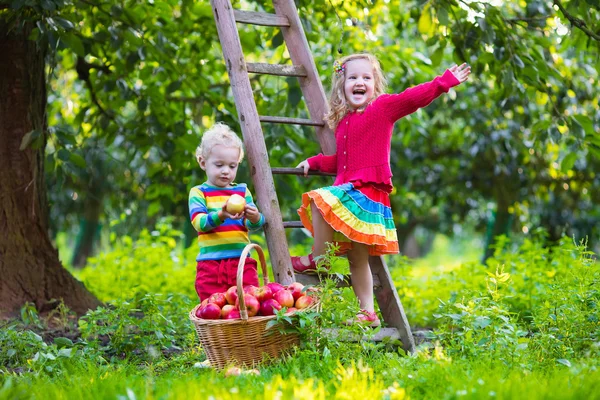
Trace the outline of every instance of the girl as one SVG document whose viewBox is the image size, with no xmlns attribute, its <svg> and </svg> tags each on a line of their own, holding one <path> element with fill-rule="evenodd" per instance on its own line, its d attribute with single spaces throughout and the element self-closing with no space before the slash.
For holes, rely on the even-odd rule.
<svg viewBox="0 0 600 400">
<path fill-rule="evenodd" d="M 301 273 L 314 273 L 316 269 L 315 258 L 324 254 L 328 243 L 335 243 L 340 249 L 341 254 L 347 253 L 354 291 L 360 303 L 361 311 L 357 316 L 357 321 L 377 326 L 381 323 L 374 311 L 372 276 L 368 261 L 370 255 L 395 254 L 399 252 L 396 232 L 390 207 L 389 194 L 392 190 L 390 159 L 392 128 L 397 120 L 429 104 L 443 93 L 465 81 L 470 73 L 469 65 L 454 66 L 432 81 L 408 89 L 398 94 L 384 94 L 385 82 L 379 62 L 373 55 L 360 53 L 347 56 L 334 63 L 334 72 L 329 102 L 330 110 L 324 119 L 335 132 L 336 154 L 310 157 L 298 165 L 307 174 L 309 169 L 337 173 L 333 186 L 317 189 L 303 194 L 301 207 L 298 211 L 303 224 L 314 236 L 313 253 L 303 257 L 292 257 L 292 264 L 295 271 Z"/>
</svg>

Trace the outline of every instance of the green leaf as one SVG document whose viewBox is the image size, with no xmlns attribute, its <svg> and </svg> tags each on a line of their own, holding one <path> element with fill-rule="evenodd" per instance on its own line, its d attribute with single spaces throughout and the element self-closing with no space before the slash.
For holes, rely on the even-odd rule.
<svg viewBox="0 0 600 400">
<path fill-rule="evenodd" d="M 572 169 L 572 168 L 574 164 L 577 159 L 577 153 L 573 152 L 568 154 L 563 158 L 563 159 L 560 167 L 562 172 L 565 173 Z"/>
<path fill-rule="evenodd" d="M 63 148 L 61 149 L 59 149 L 57 153 L 58 158 L 63 161 L 68 161 L 71 153 L 67 150 Z"/>
<path fill-rule="evenodd" d="M 65 29 L 70 30 L 75 28 L 75 25 L 70 21 L 66 19 L 58 17 L 55 18 L 55 19 L 59 25 L 63 27 Z"/>
<path fill-rule="evenodd" d="M 437 17 L 440 24 L 440 25 L 447 26 L 449 23 L 448 11 L 447 10 L 445 7 L 441 7 L 437 9 Z"/>
<path fill-rule="evenodd" d="M 573 118 L 577 121 L 587 134 L 592 135 L 597 134 L 596 130 L 595 132 L 594 126 L 592 121 L 588 116 L 584 115 L 576 115 L 571 118 Z"/>
<path fill-rule="evenodd" d="M 53 342 L 57 345 L 58 348 L 67 347 L 71 347 L 73 346 L 73 342 L 68 338 L 64 337 L 56 337 Z"/>
<path fill-rule="evenodd" d="M 571 367 L 571 364 L 569 360 L 565 359 L 557 359 L 556 361 L 560 364 L 564 365 L 568 367 Z"/>
<path fill-rule="evenodd" d="M 515 54 L 513 58 L 514 61 L 516 66 L 518 66 L 520 68 L 524 68 L 525 64 L 524 63 L 519 56 Z"/>
<path fill-rule="evenodd" d="M 25 150 L 32 142 L 40 136 L 42 132 L 41 131 L 36 129 L 29 132 L 23 136 L 20 147 L 18 148 L 22 151 Z"/>
<path fill-rule="evenodd" d="M 182 81 L 178 81 L 171 82 L 166 89 L 166 93 L 169 94 L 177 90 L 181 87 L 182 83 Z"/>
<path fill-rule="evenodd" d="M 419 33 L 426 35 L 432 33 L 433 29 L 433 23 L 430 11 L 430 7 L 428 2 L 428 4 L 423 10 L 419 18 L 417 26 Z"/>
<path fill-rule="evenodd" d="M 60 37 L 63 42 L 72 50 L 78 55 L 82 57 L 86 56 L 85 49 L 83 43 L 79 37 L 73 33 L 67 32 Z"/>
<path fill-rule="evenodd" d="M 78 154 L 74 153 L 71 153 L 69 159 L 71 162 L 80 168 L 82 168 L 82 169 L 86 167 L 86 162 L 84 158 Z"/>
</svg>

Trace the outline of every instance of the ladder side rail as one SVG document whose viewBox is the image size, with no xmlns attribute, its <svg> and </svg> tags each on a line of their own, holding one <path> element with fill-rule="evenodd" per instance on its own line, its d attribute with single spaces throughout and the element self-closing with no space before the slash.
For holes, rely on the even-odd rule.
<svg viewBox="0 0 600 400">
<path fill-rule="evenodd" d="M 413 335 L 401 302 L 393 282 L 388 268 L 382 256 L 369 256 L 369 262 L 372 274 L 375 279 L 376 275 L 380 284 L 374 288 L 374 293 L 378 303 L 384 320 L 388 326 L 398 329 L 404 350 L 410 353 L 414 353 L 415 349 L 415 344 Z"/>
<path fill-rule="evenodd" d="M 303 28 L 299 17 L 298 12 L 293 0 L 272 0 L 277 14 L 287 17 L 291 26 L 281 28 L 287 47 L 294 65 L 303 65 L 307 73 L 307 78 L 299 78 L 300 86 L 312 120 L 321 121 L 328 110 L 328 105 L 325 93 Z M 322 127 L 316 127 L 316 132 L 319 143 L 323 153 L 328 155 L 335 154 L 336 148 L 334 134 L 326 124 Z"/>
<path fill-rule="evenodd" d="M 269 159 L 247 70 L 232 6 L 229 0 L 211 0 L 211 4 L 235 102 L 241 128 L 247 152 L 251 176 L 253 181 L 261 211 L 267 222 L 264 227 L 274 275 L 276 281 L 285 285 L 289 284 L 295 281 L 280 209 L 270 168 Z"/>
</svg>

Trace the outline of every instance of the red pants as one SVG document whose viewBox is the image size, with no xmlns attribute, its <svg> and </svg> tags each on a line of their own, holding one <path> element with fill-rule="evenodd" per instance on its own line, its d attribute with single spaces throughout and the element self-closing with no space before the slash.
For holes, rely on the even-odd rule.
<svg viewBox="0 0 600 400">
<path fill-rule="evenodd" d="M 213 293 L 224 292 L 230 287 L 236 285 L 237 269 L 240 258 L 229 258 L 231 259 L 213 260 L 202 260 L 197 262 L 197 271 L 195 285 L 197 293 L 201 301 L 213 294 Z M 249 257 L 245 261 L 243 276 L 243 286 L 250 285 L 258 286 L 257 261 Z"/>
</svg>

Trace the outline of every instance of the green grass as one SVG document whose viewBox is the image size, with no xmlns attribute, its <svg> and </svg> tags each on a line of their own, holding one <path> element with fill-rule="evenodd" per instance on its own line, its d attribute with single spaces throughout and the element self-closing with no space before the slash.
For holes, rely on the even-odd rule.
<svg viewBox="0 0 600 400">
<path fill-rule="evenodd" d="M 100 255 L 77 276 L 111 306 L 93 311 L 77 323 L 82 337 L 74 340 L 58 339 L 45 343 L 30 330 L 39 332 L 49 323 L 30 306 L 24 308 L 23 319 L 0 329 L 0 399 L 239 399 L 577 399 L 600 399 L 600 292 L 600 268 L 588 251 L 566 239 L 559 247 L 547 248 L 541 241 L 526 240 L 518 246 L 501 246 L 487 267 L 478 263 L 483 250 L 478 240 L 436 237 L 432 251 L 424 259 L 412 260 L 388 257 L 387 261 L 412 326 L 433 328 L 428 341 L 409 357 L 392 344 L 352 343 L 309 337 L 302 348 L 273 365 L 260 367 L 260 375 L 225 376 L 223 372 L 201 367 L 205 358 L 186 314 L 197 300 L 193 288 L 193 248 L 182 255 L 175 239 L 177 232 L 163 231 L 159 236 L 143 232 L 137 242 L 124 238 L 108 253 Z M 347 292 L 330 292 L 325 298 L 323 318 L 339 316 L 349 310 Z M 74 330 L 64 310 L 53 318 L 62 322 L 65 333 Z M 308 327 L 317 333 L 319 325 Z"/>
</svg>

